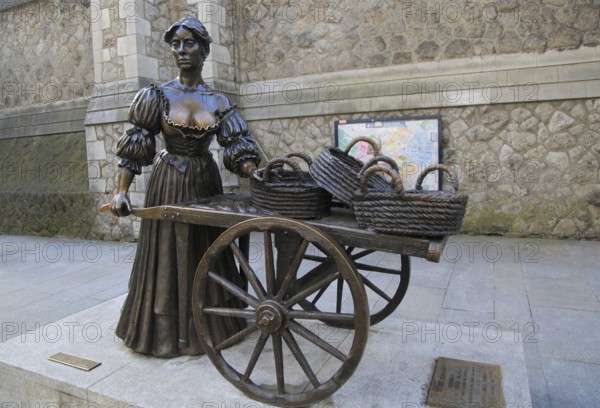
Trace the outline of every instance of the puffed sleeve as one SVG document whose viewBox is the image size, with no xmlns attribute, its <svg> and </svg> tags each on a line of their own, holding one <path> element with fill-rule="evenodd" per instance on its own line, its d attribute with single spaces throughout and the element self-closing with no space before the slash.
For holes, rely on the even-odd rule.
<svg viewBox="0 0 600 408">
<path fill-rule="evenodd" d="M 219 99 L 220 122 L 221 122 L 217 138 L 218 143 L 225 148 L 224 153 L 224 165 L 230 171 L 239 175 L 240 173 L 240 164 L 246 161 L 254 161 L 257 167 L 260 161 L 261 154 L 248 126 L 239 113 L 235 110 L 235 106 L 230 104 L 229 100 L 224 95 L 217 95 Z"/>
<path fill-rule="evenodd" d="M 137 93 L 129 109 L 129 121 L 135 126 L 125 131 L 117 143 L 117 156 L 121 158 L 118 164 L 119 167 L 125 167 L 137 174 L 141 174 L 141 170 L 142 166 L 151 165 L 156 152 L 155 136 L 160 130 L 162 108 L 160 94 L 157 88 L 153 84 L 151 86 L 144 88 Z"/>
</svg>

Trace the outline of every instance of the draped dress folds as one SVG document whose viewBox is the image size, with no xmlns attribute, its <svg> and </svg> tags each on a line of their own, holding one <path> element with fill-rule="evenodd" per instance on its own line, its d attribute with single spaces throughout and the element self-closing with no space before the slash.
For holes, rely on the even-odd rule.
<svg viewBox="0 0 600 408">
<path fill-rule="evenodd" d="M 122 158 L 118 165 L 140 175 L 142 166 L 154 163 L 146 194 L 145 207 L 187 202 L 223 193 L 219 168 L 208 149 L 214 136 L 224 149 L 224 165 L 228 170 L 239 174 L 239 164 L 250 159 L 258 165 L 260 154 L 246 124 L 226 97 L 207 88 L 193 89 L 184 88 L 175 80 L 158 87 L 153 84 L 138 92 L 129 110 L 129 118 L 134 127 L 126 131 L 117 144 L 117 155 Z M 133 350 L 161 357 L 171 357 L 184 354 L 194 355 L 203 353 L 193 320 L 191 303 L 193 280 L 198 263 L 207 249 L 223 230 L 218 228 L 169 221 L 142 219 L 138 245 L 129 285 L 129 289 L 115 333 Z M 209 328 L 217 339 L 224 340 L 245 327 L 245 320 L 213 316 Z M 243 282 L 236 267 L 233 255 L 229 251 L 217 263 L 214 271 L 243 287 Z M 243 307 L 240 301 L 214 283 L 211 288 L 208 303 L 215 306 L 224 305 Z M 162 132 L 165 149 L 155 155 L 155 137 Z"/>
</svg>

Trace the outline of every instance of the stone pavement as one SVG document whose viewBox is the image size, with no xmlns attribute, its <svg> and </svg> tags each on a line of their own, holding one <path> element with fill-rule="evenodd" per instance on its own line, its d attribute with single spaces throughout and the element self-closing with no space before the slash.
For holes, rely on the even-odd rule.
<svg viewBox="0 0 600 408">
<path fill-rule="evenodd" d="M 506 407 L 600 407 L 600 391 L 596 383 L 600 375 L 600 267 L 600 242 L 476 236 L 454 236 L 449 240 L 440 263 L 436 264 L 413 258 L 411 281 L 406 298 L 394 313 L 377 326 L 372 327 L 366 352 L 353 377 L 334 396 L 332 406 L 423 406 L 432 359 L 443 354 L 502 365 Z M 23 372 L 37 355 L 42 361 L 55 344 L 70 344 L 74 338 L 102 345 L 102 359 L 127 362 L 128 369 L 138 368 L 143 373 L 190 369 L 181 359 L 163 360 L 137 357 L 110 339 L 98 339 L 98 331 L 113 329 L 126 290 L 135 249 L 135 244 L 87 241 L 59 238 L 0 236 L 0 377 L 16 367 Z M 65 393 L 83 399 L 95 393 L 106 395 L 127 383 L 127 371 L 114 369 L 109 375 L 98 369 L 88 380 L 74 379 Z M 11 392 L 11 381 L 0 385 L 1 408 L 34 406 L 31 401 L 52 401 L 47 389 L 29 387 L 27 391 Z M 369 257 L 369 263 L 389 266 L 397 262 L 397 255 L 376 253 Z M 225 398 L 219 393 L 226 392 L 240 406 L 239 392 L 226 383 L 213 398 Z M 152 406 L 145 399 L 135 400 L 143 392 L 129 386 L 129 402 Z M 416 391 L 399 392 L 391 401 L 388 394 L 410 383 Z M 62 366 L 50 365 L 50 375 L 61 370 Z M 49 380 L 39 378 L 34 381 L 49 387 Z M 210 365 L 206 358 L 199 358 L 198 363 Z M 391 355 L 398 364 L 388 364 Z M 213 369 L 207 377 L 217 375 Z"/>
</svg>

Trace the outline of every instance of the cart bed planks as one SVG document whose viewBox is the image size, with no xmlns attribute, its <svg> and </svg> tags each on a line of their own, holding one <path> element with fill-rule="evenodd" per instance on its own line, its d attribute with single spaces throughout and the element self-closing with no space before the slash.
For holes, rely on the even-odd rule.
<svg viewBox="0 0 600 408">
<path fill-rule="evenodd" d="M 344 245 L 400 254 L 422 258 L 432 262 L 439 262 L 446 242 L 446 237 L 432 238 L 392 235 L 379 233 L 359 228 L 351 211 L 346 209 L 333 207 L 330 216 L 315 220 L 303 220 L 307 224 L 317 227 L 332 236 L 339 244 Z M 134 209 L 132 213 L 137 216 L 150 219 L 160 219 L 219 227 L 228 228 L 242 221 L 259 217 L 277 214 L 259 212 L 251 206 L 249 194 L 241 194 L 231 194 L 214 197 L 201 202 L 178 205 L 167 205 L 155 207 Z"/>
</svg>

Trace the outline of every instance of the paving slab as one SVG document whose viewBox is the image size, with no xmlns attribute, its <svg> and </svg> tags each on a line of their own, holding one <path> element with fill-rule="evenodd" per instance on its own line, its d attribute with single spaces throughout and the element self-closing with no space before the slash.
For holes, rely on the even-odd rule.
<svg viewBox="0 0 600 408">
<path fill-rule="evenodd" d="M 585 279 L 595 293 L 597 299 L 600 301 L 600 267 L 598 263 L 591 263 L 591 262 L 578 266 L 583 272 L 585 276 Z"/>
<path fill-rule="evenodd" d="M 493 264 L 479 260 L 471 262 L 466 259 L 464 259 L 454 264 L 451 281 L 448 288 L 444 302 L 443 307 L 449 309 L 463 310 L 484 313 L 493 313 L 494 307 L 493 297 L 494 283 Z"/>
<path fill-rule="evenodd" d="M 519 292 L 526 293 L 526 288 L 522 270 L 520 263 L 511 261 L 506 262 L 498 262 L 494 264 L 494 287 L 499 290 L 517 291 Z"/>
<path fill-rule="evenodd" d="M 448 324 L 475 325 L 475 327 L 484 327 L 491 324 L 495 324 L 493 312 L 486 312 L 472 311 L 458 310 L 446 308 L 442 308 L 438 319 L 439 323 Z"/>
<path fill-rule="evenodd" d="M 532 321 L 531 313 L 527 295 L 519 291 L 512 291 L 499 289 L 495 289 L 494 300 L 494 321 L 498 322 L 502 327 L 507 328 L 514 327 L 515 325 L 522 326 Z"/>
<path fill-rule="evenodd" d="M 522 342 L 526 361 L 528 375 L 530 392 L 532 401 L 535 404 L 530 408 L 539 407 L 549 407 L 550 405 L 549 399 L 551 395 L 551 392 L 548 386 L 547 380 L 543 370 L 542 358 L 540 357 L 538 349 L 538 342 L 534 342 L 536 338 Z"/>
<path fill-rule="evenodd" d="M 550 278 L 561 279 L 582 278 L 583 274 L 569 254 L 565 252 L 565 254 L 545 254 L 536 262 L 524 262 L 522 265 L 524 276 L 528 278 Z"/>
<path fill-rule="evenodd" d="M 411 321 L 431 321 L 436 322 L 439 320 L 439 316 L 445 293 L 445 289 L 426 287 L 414 286 L 410 285 L 404 299 L 393 314 L 396 317 Z"/>
<path fill-rule="evenodd" d="M 532 315 L 536 325 L 536 334 L 535 339 L 539 339 L 539 352 L 541 356 L 589 363 L 600 364 L 600 354 L 598 350 L 598 339 L 600 338 L 599 313 L 585 310 L 574 310 L 532 306 Z"/>
<path fill-rule="evenodd" d="M 443 260 L 439 263 L 434 263 L 418 258 L 411 258 L 411 270 L 410 285 L 415 286 L 435 288 L 447 289 L 452 274 L 453 264 Z M 385 257 L 380 266 L 385 266 L 384 263 L 386 259 Z"/>
<path fill-rule="evenodd" d="M 579 310 L 600 311 L 600 303 L 595 293 L 587 281 L 581 278 L 559 279 L 533 278 L 525 277 L 530 304 L 533 306 L 541 306 Z"/>
<path fill-rule="evenodd" d="M 573 408 L 586 408 L 598 406 L 598 401 L 600 401 L 600 390 L 596 381 L 600 378 L 600 365 L 556 359 L 543 359 L 543 366 L 544 373 L 548 381 L 548 386 L 555 391 L 551 395 L 549 407 L 554 408 L 572 407 Z"/>
<path fill-rule="evenodd" d="M 15 308 L 20 308 L 39 301 L 51 296 L 51 295 L 26 288 L 28 289 L 20 289 L 8 292 L 3 294 L 0 298 L 0 309 L 4 312 L 9 311 Z"/>
</svg>

